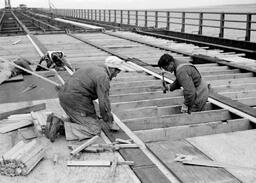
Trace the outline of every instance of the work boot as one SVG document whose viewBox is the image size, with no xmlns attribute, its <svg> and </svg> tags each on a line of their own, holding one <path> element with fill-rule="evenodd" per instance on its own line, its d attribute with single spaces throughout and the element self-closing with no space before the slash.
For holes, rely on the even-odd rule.
<svg viewBox="0 0 256 183">
<path fill-rule="evenodd" d="M 53 116 L 51 122 L 50 121 L 50 126 L 48 132 L 48 137 L 52 143 L 53 142 L 54 142 L 59 132 L 64 130 L 60 130 L 63 129 L 64 129 L 64 122 L 59 118 L 55 116 Z"/>
</svg>

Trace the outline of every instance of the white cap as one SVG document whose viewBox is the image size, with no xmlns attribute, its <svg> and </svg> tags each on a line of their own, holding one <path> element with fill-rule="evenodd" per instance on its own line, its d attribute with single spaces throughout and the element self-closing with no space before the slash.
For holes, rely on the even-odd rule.
<svg viewBox="0 0 256 183">
<path fill-rule="evenodd" d="M 125 64 L 125 62 L 117 57 L 115 56 L 110 56 L 106 58 L 105 61 L 105 65 L 109 67 L 120 69 L 122 71 L 127 71 L 127 69 L 124 64 Z"/>
</svg>

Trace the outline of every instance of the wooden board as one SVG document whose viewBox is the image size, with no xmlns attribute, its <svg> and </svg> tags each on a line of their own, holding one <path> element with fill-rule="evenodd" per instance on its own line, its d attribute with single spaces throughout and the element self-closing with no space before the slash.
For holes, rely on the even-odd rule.
<svg viewBox="0 0 256 183">
<path fill-rule="evenodd" d="M 189 154 L 198 156 L 203 159 L 209 159 L 197 149 L 187 142 L 183 140 L 179 141 L 165 141 L 154 143 L 146 144 L 151 149 L 153 153 L 157 155 L 160 159 L 178 178 L 181 182 L 186 183 L 197 183 L 201 182 L 210 183 L 222 182 L 229 183 L 238 183 L 239 181 L 234 177 L 223 169 L 221 168 L 198 167 L 186 165 L 174 161 L 176 154 Z"/>
<path fill-rule="evenodd" d="M 24 79 L 23 75 L 17 75 L 17 76 L 9 78 L 9 79 L 3 82 L 3 83 L 14 82 L 20 81 L 24 80 Z"/>
<path fill-rule="evenodd" d="M 256 153 L 255 155 L 256 147 L 256 130 L 250 130 L 246 131 L 221 134 L 208 136 L 196 137 L 187 139 L 188 141 L 214 160 L 221 162 L 239 166 L 254 167 L 256 168 Z M 250 170 L 230 168 L 226 168 L 230 172 L 240 180 L 245 183 L 250 183 L 255 182 L 256 178 L 256 171 Z"/>
</svg>

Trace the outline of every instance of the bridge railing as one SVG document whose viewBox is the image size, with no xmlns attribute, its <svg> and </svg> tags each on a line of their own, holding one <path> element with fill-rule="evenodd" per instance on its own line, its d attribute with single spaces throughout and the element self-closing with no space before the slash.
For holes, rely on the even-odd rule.
<svg viewBox="0 0 256 183">
<path fill-rule="evenodd" d="M 58 15 L 77 18 L 102 22 L 108 22 L 114 24 L 119 24 L 136 26 L 141 27 L 149 27 L 163 29 L 173 31 L 186 33 L 203 35 L 215 37 L 239 40 L 249 41 L 256 42 L 256 13 L 215 12 L 195 12 L 173 11 L 164 11 L 142 10 L 121 10 L 99 9 L 54 9 L 53 13 Z M 41 10 L 49 12 L 49 9 L 41 9 Z"/>
</svg>

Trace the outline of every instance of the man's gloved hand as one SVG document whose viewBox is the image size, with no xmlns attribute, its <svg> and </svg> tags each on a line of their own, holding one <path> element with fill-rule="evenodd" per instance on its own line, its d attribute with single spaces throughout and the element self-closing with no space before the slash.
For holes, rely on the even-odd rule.
<svg viewBox="0 0 256 183">
<path fill-rule="evenodd" d="M 181 111 L 181 113 L 188 113 L 188 107 L 184 104 L 182 104 Z"/>
</svg>

